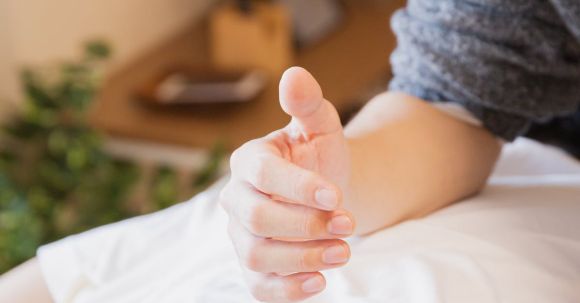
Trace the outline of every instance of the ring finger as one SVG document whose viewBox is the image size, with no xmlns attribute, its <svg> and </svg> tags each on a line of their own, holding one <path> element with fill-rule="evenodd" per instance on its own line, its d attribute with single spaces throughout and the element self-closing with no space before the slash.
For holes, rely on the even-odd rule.
<svg viewBox="0 0 580 303">
<path fill-rule="evenodd" d="M 239 257 L 244 267 L 254 272 L 269 273 L 281 273 L 314 272 L 327 269 L 334 268 L 344 265 L 350 257 L 350 252 L 349 245 L 342 240 L 337 239 L 294 242 L 290 242 L 271 239 L 266 239 L 257 237 L 248 232 L 236 220 L 230 220 L 229 232 Z"/>
</svg>

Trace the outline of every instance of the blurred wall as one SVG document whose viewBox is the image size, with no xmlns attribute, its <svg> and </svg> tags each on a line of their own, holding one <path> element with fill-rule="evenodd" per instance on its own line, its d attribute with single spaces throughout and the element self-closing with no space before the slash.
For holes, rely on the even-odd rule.
<svg viewBox="0 0 580 303">
<path fill-rule="evenodd" d="M 10 104 L 7 100 L 15 100 L 18 96 L 18 86 L 16 82 L 13 51 L 12 48 L 11 23 L 10 16 L 8 12 L 8 0 L 0 0 L 0 114 L 4 112 L 9 108 Z"/>
<path fill-rule="evenodd" d="M 195 21 L 207 8 L 213 0 L 49 0 L 0 0 L 0 116 L 8 100 L 17 99 L 18 84 L 16 83 L 17 67 L 26 64 L 40 64 L 77 55 L 82 42 L 93 37 L 103 37 L 112 42 L 115 49 L 115 58 L 111 65 L 112 70 L 119 67 L 161 42 L 169 36 Z"/>
</svg>

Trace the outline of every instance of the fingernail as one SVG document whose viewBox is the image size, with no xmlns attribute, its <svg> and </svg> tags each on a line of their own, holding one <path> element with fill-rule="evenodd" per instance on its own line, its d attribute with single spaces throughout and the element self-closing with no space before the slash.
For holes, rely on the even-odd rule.
<svg viewBox="0 0 580 303">
<path fill-rule="evenodd" d="M 316 293 L 322 291 L 324 287 L 324 280 L 319 276 L 315 276 L 305 281 L 302 285 L 302 290 L 307 293 Z"/>
<path fill-rule="evenodd" d="M 344 215 L 340 215 L 331 219 L 331 220 L 328 224 L 328 228 L 330 233 L 338 235 L 349 235 L 353 233 L 353 224 L 351 220 L 348 216 Z"/>
<path fill-rule="evenodd" d="M 345 263 L 348 259 L 348 253 L 344 246 L 340 245 L 336 246 L 333 246 L 328 248 L 323 251 L 322 258 L 323 262 L 327 264 L 336 264 Z"/>
<path fill-rule="evenodd" d="M 318 204 L 326 209 L 331 210 L 333 210 L 337 208 L 338 204 L 338 197 L 335 191 L 333 190 L 322 188 L 323 189 L 318 189 L 315 194 L 315 199 Z"/>
</svg>

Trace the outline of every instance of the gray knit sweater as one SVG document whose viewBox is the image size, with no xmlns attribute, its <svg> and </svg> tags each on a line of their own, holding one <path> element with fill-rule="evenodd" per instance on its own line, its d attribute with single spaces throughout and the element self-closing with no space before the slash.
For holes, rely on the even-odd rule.
<svg viewBox="0 0 580 303">
<path fill-rule="evenodd" d="M 526 131 L 532 122 L 540 122 L 553 117 L 574 113 L 580 104 L 580 0 L 409 0 L 406 8 L 397 12 L 392 19 L 392 27 L 397 36 L 398 46 L 391 58 L 395 77 L 390 84 L 390 90 L 403 91 L 430 101 L 454 102 L 462 105 L 480 119 L 491 132 L 507 140 L 512 140 Z"/>
</svg>

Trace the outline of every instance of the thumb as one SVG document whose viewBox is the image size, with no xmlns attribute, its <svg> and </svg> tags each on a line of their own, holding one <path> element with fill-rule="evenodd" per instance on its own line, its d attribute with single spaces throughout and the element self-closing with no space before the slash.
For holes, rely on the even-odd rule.
<svg viewBox="0 0 580 303">
<path fill-rule="evenodd" d="M 279 87 L 279 97 L 281 106 L 284 111 L 292 117 L 291 126 L 302 133 L 306 138 L 318 135 L 328 134 L 342 130 L 342 126 L 337 112 L 334 106 L 328 101 L 324 99 L 320 86 L 311 74 L 303 68 L 299 67 L 290 67 L 282 76 Z"/>
</svg>

